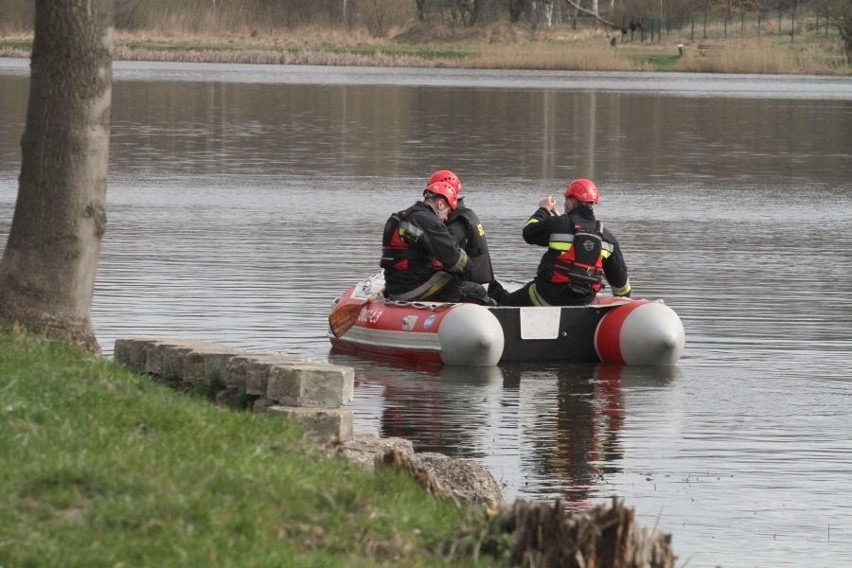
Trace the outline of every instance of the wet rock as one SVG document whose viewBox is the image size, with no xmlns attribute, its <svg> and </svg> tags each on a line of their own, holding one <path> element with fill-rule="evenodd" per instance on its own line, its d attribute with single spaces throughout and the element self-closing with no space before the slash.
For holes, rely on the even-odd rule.
<svg viewBox="0 0 852 568">
<path fill-rule="evenodd" d="M 368 468 L 383 467 L 394 467 L 407 471 L 431 493 L 456 500 L 491 507 L 497 506 L 503 502 L 501 487 L 487 469 L 474 460 L 454 458 L 438 453 L 416 453 L 410 440 L 399 438 L 383 438 L 365 435 L 356 435 L 352 441 L 339 444 L 329 448 L 332 454 L 341 457 Z"/>
</svg>

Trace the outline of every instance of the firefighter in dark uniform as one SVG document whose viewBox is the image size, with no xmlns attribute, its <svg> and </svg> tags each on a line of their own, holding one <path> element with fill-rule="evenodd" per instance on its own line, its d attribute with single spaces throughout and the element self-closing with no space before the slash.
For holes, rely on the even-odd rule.
<svg viewBox="0 0 852 568">
<path fill-rule="evenodd" d="M 565 192 L 565 214 L 559 215 L 552 195 L 542 198 L 536 211 L 523 228 L 523 238 L 527 243 L 547 247 L 538 268 L 535 279 L 516 291 L 498 298 L 500 305 L 521 306 L 560 306 L 589 304 L 603 287 L 603 278 L 607 280 L 615 297 L 630 297 L 631 289 L 627 267 L 615 236 L 595 218 L 593 205 L 599 203 L 599 190 L 591 180 L 577 179 L 570 183 Z"/>
<path fill-rule="evenodd" d="M 380 264 L 384 270 L 385 282 L 385 294 L 390 300 L 409 301 L 415 300 L 457 302 L 466 299 L 461 285 L 463 275 L 469 263 L 469 255 L 456 242 L 444 223 L 451 212 L 456 209 L 458 199 L 455 189 L 445 181 L 428 184 L 422 199 L 407 209 L 391 215 L 386 223 L 383 233 L 382 256 Z"/>
<path fill-rule="evenodd" d="M 449 170 L 439 170 L 432 174 L 426 185 L 438 182 L 444 182 L 450 184 L 455 190 L 458 197 L 457 208 L 451 212 L 445 224 L 455 239 L 456 243 L 468 254 L 470 261 L 464 275 L 464 281 L 461 285 L 465 291 L 468 300 L 487 305 L 495 304 L 486 297 L 484 285 L 496 286 L 485 230 L 475 211 L 465 205 L 462 184 L 457 175 Z"/>
</svg>

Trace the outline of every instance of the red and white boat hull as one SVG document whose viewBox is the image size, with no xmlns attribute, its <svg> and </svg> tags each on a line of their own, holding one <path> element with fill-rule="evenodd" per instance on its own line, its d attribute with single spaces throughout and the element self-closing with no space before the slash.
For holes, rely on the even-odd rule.
<svg viewBox="0 0 852 568">
<path fill-rule="evenodd" d="M 681 320 L 673 310 L 660 301 L 637 300 L 601 297 L 589 306 L 554 307 L 486 307 L 477 305 L 424 302 L 398 302 L 381 299 L 368 301 L 385 284 L 378 273 L 371 278 L 351 287 L 335 302 L 334 307 L 350 303 L 366 303 L 361 309 L 354 325 L 339 338 L 329 332 L 329 337 L 336 351 L 452 366 L 492 366 L 499 362 L 522 361 L 556 361 L 597 362 L 643 366 L 674 366 L 684 351 L 685 333 Z"/>
<path fill-rule="evenodd" d="M 363 308 L 355 325 L 342 337 L 331 339 L 339 347 L 348 347 L 352 351 L 459 366 L 492 366 L 497 364 L 503 352 L 504 337 L 499 321 L 484 307 L 471 304 L 423 303 L 404 303 L 376 301 Z"/>
</svg>

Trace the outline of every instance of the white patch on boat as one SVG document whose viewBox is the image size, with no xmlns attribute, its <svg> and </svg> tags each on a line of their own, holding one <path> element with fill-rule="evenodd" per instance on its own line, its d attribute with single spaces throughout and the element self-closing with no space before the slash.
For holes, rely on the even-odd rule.
<svg viewBox="0 0 852 568">
<path fill-rule="evenodd" d="M 522 340 L 545 339 L 554 339 L 558 338 L 561 312 L 561 307 L 520 307 L 520 334 Z"/>
<path fill-rule="evenodd" d="M 411 315 L 407 315 L 403 317 L 402 329 L 405 331 L 412 331 L 414 328 L 418 320 L 418 316 Z"/>
</svg>

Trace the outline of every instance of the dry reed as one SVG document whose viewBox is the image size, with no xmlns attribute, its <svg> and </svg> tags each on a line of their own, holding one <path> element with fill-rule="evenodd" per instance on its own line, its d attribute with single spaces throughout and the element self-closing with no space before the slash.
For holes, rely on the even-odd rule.
<svg viewBox="0 0 852 568">
<path fill-rule="evenodd" d="M 642 66 L 624 55 L 617 49 L 606 44 L 588 45 L 574 42 L 556 43 L 549 42 L 544 44 L 534 44 L 525 46 L 522 50 L 515 46 L 510 45 L 488 46 L 483 48 L 478 55 L 465 61 L 464 66 L 491 69 L 518 69 L 563 70 L 635 71 L 642 70 Z"/>
<path fill-rule="evenodd" d="M 805 46 L 800 47 L 787 45 L 780 45 L 776 42 L 750 39 L 748 40 L 730 40 L 724 43 L 709 44 L 701 47 L 697 45 L 687 47 L 686 55 L 678 61 L 675 70 L 686 72 L 775 74 L 828 74 L 839 73 L 848 72 L 848 67 L 838 58 L 837 65 L 832 65 L 825 55 Z"/>
<path fill-rule="evenodd" d="M 504 26 L 491 26 L 485 36 L 454 41 L 418 42 L 418 34 L 407 34 L 406 43 L 372 38 L 366 33 L 319 26 L 263 34 L 257 33 L 190 34 L 178 31 L 177 27 L 157 31 L 119 32 L 115 38 L 115 60 L 135 60 L 187 62 L 427 67 L 506 69 L 632 71 L 655 70 L 661 56 L 677 54 L 677 44 L 666 42 L 651 44 L 616 41 L 617 48 L 609 44 L 610 37 L 602 30 L 580 30 L 571 35 L 564 29 L 545 34 L 529 34 L 509 33 Z M 780 74 L 824 74 L 849 75 L 850 68 L 838 48 L 826 50 L 826 45 L 803 41 L 795 42 L 776 36 L 750 39 L 729 39 L 725 41 L 686 42 L 686 52 L 674 65 L 673 70 L 685 72 Z M 19 34 L 0 37 L 0 57 L 29 57 L 29 52 L 20 43 L 30 37 Z M 666 69 L 673 69 L 670 56 Z"/>
</svg>

